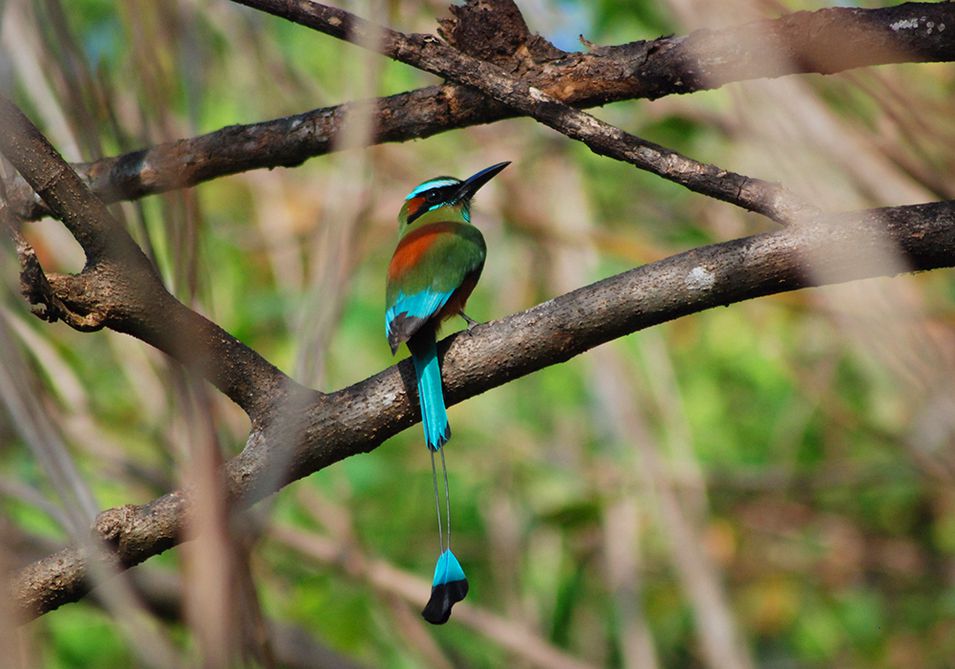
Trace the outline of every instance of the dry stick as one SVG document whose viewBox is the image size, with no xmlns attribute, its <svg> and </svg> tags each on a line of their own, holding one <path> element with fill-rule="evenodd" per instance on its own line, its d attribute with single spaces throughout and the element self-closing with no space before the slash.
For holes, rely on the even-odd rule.
<svg viewBox="0 0 955 669">
<path fill-rule="evenodd" d="M 719 30 L 698 30 L 693 33 L 594 49 L 589 53 L 565 53 L 547 44 L 554 53 L 525 64 L 524 81 L 567 104 L 588 107 L 626 99 L 653 98 L 717 88 L 733 82 L 803 73 L 833 73 L 852 68 L 902 62 L 955 61 L 955 30 L 928 30 L 928 25 L 955 25 L 955 3 L 907 3 L 879 9 L 832 8 L 803 12 Z M 106 202 L 135 199 L 258 168 L 290 167 L 335 150 L 342 121 L 354 107 L 372 107 L 375 131 L 370 143 L 397 142 L 423 138 L 453 129 L 515 117 L 518 112 L 465 86 L 445 84 L 362 102 L 349 103 L 258 123 L 231 126 L 197 137 L 187 138 L 116 156 L 74 166 L 92 190 Z M 23 181 L 15 180 L 9 187 L 15 211 L 23 218 L 36 219 L 50 212 Z"/>
</svg>

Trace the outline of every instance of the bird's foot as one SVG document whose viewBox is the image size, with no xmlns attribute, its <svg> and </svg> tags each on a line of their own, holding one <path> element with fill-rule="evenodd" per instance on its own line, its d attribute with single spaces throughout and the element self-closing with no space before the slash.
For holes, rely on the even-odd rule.
<svg viewBox="0 0 955 669">
<path fill-rule="evenodd" d="M 471 318 L 465 313 L 462 311 L 460 311 L 459 314 L 467 323 L 467 332 L 470 334 L 473 328 L 480 324 L 479 322 Z"/>
</svg>

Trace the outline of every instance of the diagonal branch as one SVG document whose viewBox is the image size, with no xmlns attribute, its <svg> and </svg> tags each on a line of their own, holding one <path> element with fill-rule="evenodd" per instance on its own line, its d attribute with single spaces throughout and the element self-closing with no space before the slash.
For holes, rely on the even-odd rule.
<svg viewBox="0 0 955 669">
<path fill-rule="evenodd" d="M 471 87 L 575 140 L 581 141 L 596 153 L 626 162 L 700 193 L 764 215 L 782 224 L 817 216 L 819 211 L 777 184 L 731 172 L 690 158 L 670 149 L 628 133 L 568 105 L 521 79 L 513 77 L 500 67 L 467 55 L 441 43 L 435 36 L 416 34 L 408 35 L 373 23 L 345 11 L 307 0 L 233 0 L 238 3 L 261 10 L 367 48 L 372 44 L 381 54 Z"/>
<path fill-rule="evenodd" d="M 732 82 L 805 73 L 829 74 L 851 68 L 903 62 L 955 61 L 955 30 L 929 30 L 929 26 L 955 25 L 955 3 L 906 3 L 892 7 L 868 9 L 838 7 L 798 13 L 719 30 L 698 30 L 693 33 L 594 49 L 588 53 L 564 53 L 519 25 L 495 23 L 503 32 L 480 32 L 480 38 L 492 46 L 508 42 L 513 46 L 498 58 L 484 58 L 503 66 L 510 62 L 528 84 L 570 105 L 588 107 L 626 99 L 653 98 L 721 87 Z M 89 187 L 106 202 L 135 199 L 258 168 L 289 167 L 334 150 L 342 122 L 354 105 L 373 107 L 374 132 L 368 143 L 398 142 L 428 137 L 445 131 L 517 116 L 519 112 L 462 85 L 444 84 L 363 102 L 345 104 L 252 124 L 230 126 L 217 131 L 75 166 Z M 50 212 L 24 181 L 8 184 L 13 209 L 23 218 L 36 219 Z M 476 41 L 469 29 L 452 44 L 469 54 Z M 460 18 L 457 25 L 474 26 L 476 20 Z"/>
<path fill-rule="evenodd" d="M 288 400 L 287 378 L 265 360 L 171 297 L 131 239 L 13 104 L 0 97 L 0 148 L 83 245 L 89 262 L 81 274 L 53 290 L 70 307 L 101 308 L 105 324 L 156 345 L 204 374 L 252 415 L 253 425 L 246 448 L 224 467 L 230 494 L 241 505 L 249 505 L 293 481 L 355 454 L 370 451 L 419 419 L 413 391 L 414 372 L 407 360 L 360 383 L 328 395 L 314 393 Z M 476 328 L 470 337 L 450 337 L 441 343 L 447 399 L 453 404 L 541 368 L 564 361 L 608 340 L 682 316 L 760 296 L 812 286 L 896 273 L 898 269 L 866 260 L 889 253 L 898 254 L 912 270 L 955 266 L 955 201 L 829 216 L 775 232 L 700 248 L 598 282 L 504 319 Z M 189 506 L 185 493 L 176 490 L 146 505 L 129 505 L 101 513 L 92 532 L 109 550 L 108 559 L 126 568 L 181 542 Z M 90 589 L 88 557 L 79 549 L 69 548 L 26 567 L 12 582 L 14 602 L 24 615 L 37 615 L 80 598 Z M 419 36 L 423 53 L 446 65 L 433 38 Z M 527 87 L 536 111 L 558 103 Z M 510 105 L 518 87 L 504 75 L 502 96 Z M 824 275 L 808 271 L 808 258 L 828 268 Z M 468 59 L 451 62 L 452 66 L 470 65 Z M 182 343 L 183 332 L 196 338 Z"/>
<path fill-rule="evenodd" d="M 165 352 L 205 378 L 244 409 L 254 421 L 272 401 L 280 399 L 280 389 L 290 389 L 294 384 L 279 370 L 215 324 L 186 307 L 166 290 L 157 272 L 127 231 L 111 216 L 102 201 L 92 194 L 47 140 L 11 101 L 0 95 L 0 150 L 77 239 L 86 254 L 86 265 L 79 275 L 44 276 L 36 261 L 25 252 L 20 258 L 26 261 L 21 277 L 32 300 L 47 300 L 47 313 L 72 315 L 66 321 L 73 326 L 85 324 L 88 318 L 98 327 L 104 326 L 132 335 Z"/>
<path fill-rule="evenodd" d="M 528 310 L 475 328 L 469 336 L 451 335 L 440 346 L 447 401 L 457 403 L 542 368 L 565 361 L 600 344 L 679 317 L 765 295 L 895 273 L 899 268 L 870 260 L 892 254 L 913 271 L 955 266 L 955 201 L 826 216 L 817 222 L 695 249 L 629 271 L 568 293 Z M 293 408 L 301 423 L 293 429 L 288 426 L 283 407 L 273 407 L 270 419 L 253 429 L 246 448 L 225 466 L 231 492 L 241 505 L 249 505 L 287 484 L 356 454 L 370 451 L 420 419 L 414 393 L 414 370 L 407 360 L 359 383 Z M 122 566 L 137 564 L 183 540 L 184 517 L 189 508 L 183 493 L 175 491 L 143 506 L 130 505 L 102 513 L 94 530 Z M 88 590 L 86 557 L 76 549 L 67 549 L 24 568 L 13 580 L 13 599 L 24 616 L 36 616 L 81 598 Z M 290 465 L 280 479 L 274 476 L 276 461 Z M 826 273 L 811 273 L 809 259 Z"/>
</svg>

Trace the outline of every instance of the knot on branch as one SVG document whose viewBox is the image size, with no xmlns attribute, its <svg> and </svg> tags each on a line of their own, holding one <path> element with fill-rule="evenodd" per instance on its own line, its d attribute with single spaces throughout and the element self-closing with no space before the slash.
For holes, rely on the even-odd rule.
<svg viewBox="0 0 955 669">
<path fill-rule="evenodd" d="M 75 305 L 68 305 L 62 296 L 74 291 L 72 284 L 83 280 L 79 277 L 55 274 L 48 277 L 42 268 L 33 248 L 15 229 L 13 235 L 16 242 L 16 250 L 21 267 L 20 276 L 20 291 L 30 305 L 31 313 L 43 320 L 52 323 L 60 320 L 79 331 L 90 332 L 104 328 L 106 317 L 105 313 L 97 310 L 87 310 Z"/>
<path fill-rule="evenodd" d="M 520 11 L 513 0 L 468 0 L 464 5 L 452 5 L 448 8 L 453 16 L 438 20 L 438 33 L 449 45 L 470 56 L 510 69 L 529 69 L 543 62 L 560 58 L 567 55 L 542 37 L 531 33 Z"/>
<path fill-rule="evenodd" d="M 128 504 L 123 506 L 109 509 L 102 512 L 96 517 L 92 530 L 94 539 L 100 542 L 121 561 L 128 551 L 126 544 L 126 536 L 130 528 L 136 519 L 139 509 L 136 505 Z"/>
</svg>

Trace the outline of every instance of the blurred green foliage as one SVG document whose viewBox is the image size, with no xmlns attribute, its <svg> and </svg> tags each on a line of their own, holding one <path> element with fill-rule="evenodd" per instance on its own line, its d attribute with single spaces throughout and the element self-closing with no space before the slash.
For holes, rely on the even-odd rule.
<svg viewBox="0 0 955 669">
<path fill-rule="evenodd" d="M 699 615 L 680 577 L 675 551 L 705 553 L 750 655 L 765 667 L 947 667 L 955 656 L 955 473 L 951 435 L 930 444 L 919 422 L 937 395 L 933 373 L 948 374 L 955 289 L 949 272 L 771 297 L 683 318 L 486 393 L 450 410 L 455 435 L 448 448 L 457 550 L 472 582 L 468 602 L 525 627 L 544 642 L 598 666 L 628 666 L 627 641 L 645 625 L 661 667 L 703 666 Z M 486 322 L 601 278 L 693 247 L 770 229 L 765 222 L 594 154 L 524 119 L 441 134 L 427 140 L 319 157 L 294 170 L 242 174 L 120 207 L 128 226 L 150 248 L 176 293 L 289 373 L 305 360 L 320 363 L 310 383 L 337 390 L 393 364 L 382 331 L 383 272 L 394 243 L 394 216 L 406 190 L 427 176 L 461 174 L 507 158 L 515 163 L 476 205 L 476 220 L 489 240 L 489 261 L 468 312 Z M 224 2 L 151 4 L 77 0 L 66 5 L 70 28 L 111 107 L 89 102 L 98 126 L 82 129 L 65 96 L 66 57 L 45 23 L 42 2 L 23 19 L 39 38 L 49 85 L 62 108 L 44 111 L 28 84 L 17 77 L 18 99 L 55 142 L 92 131 L 109 154 L 232 124 L 254 122 L 367 95 L 394 93 L 430 83 L 434 78 L 293 25 Z M 189 460 L 180 376 L 164 358 L 121 335 L 79 333 L 32 319 L 15 293 L 15 261 L 4 247 L 5 314 L 23 324 L 22 345 L 43 400 L 101 508 L 147 501 L 177 485 Z M 512 666 L 513 655 L 494 638 L 462 622 L 428 630 L 433 648 L 408 633 L 408 605 L 360 570 L 309 555 L 265 531 L 253 550 L 252 569 L 266 616 L 301 626 L 323 644 L 368 666 L 401 668 L 435 664 L 435 652 L 453 666 Z M 289 486 L 266 504 L 267 523 L 341 543 L 341 550 L 427 580 L 437 551 L 428 459 L 416 426 L 377 449 Z M 778 163 L 749 160 L 743 147 L 760 144 L 746 132 L 740 86 L 674 100 L 618 103 L 596 113 L 629 130 L 696 158 L 772 180 L 786 177 Z M 135 642 L 90 600 L 49 614 L 23 630 L 34 667 L 140 666 Z M 831 116 L 872 129 L 894 127 L 880 85 L 947 101 L 955 79 L 949 71 L 920 67 L 804 79 Z M 525 7 L 532 28 L 577 31 L 595 43 L 618 43 L 683 31 L 667 3 L 563 2 Z M 10 418 L 4 429 L 0 477 L 30 486 L 55 504 L 58 500 Z M 63 543 L 67 535 L 46 511 L 6 491 L 2 500 L 9 531 Z M 235 408 L 213 397 L 209 416 L 227 457 L 241 449 L 247 425 Z M 75 264 L 50 220 L 26 229 L 49 267 Z M 694 534 L 692 545 L 678 545 L 660 511 L 659 489 L 670 489 Z M 636 508 L 622 577 L 609 547 L 617 537 L 611 511 L 620 504 Z M 392 22 L 402 30 L 432 31 L 435 7 L 395 1 Z M 850 308 L 886 294 L 911 311 L 897 323 Z M 188 622 L 164 623 L 173 647 L 195 659 L 195 643 Z M 302 327 L 318 306 L 331 309 L 326 329 L 313 338 Z M 951 166 L 951 157 L 915 155 L 936 170 Z M 927 103 L 920 121 L 929 135 L 939 121 Z M 171 572 L 179 560 L 165 555 L 149 566 Z M 650 479 L 641 444 L 659 455 Z M 560 23 L 562 12 L 586 23 L 575 28 Z M 70 392 L 63 370 L 74 376 L 82 393 Z M 381 70 L 361 82 L 368 61 Z M 54 128 L 59 113 L 67 119 L 67 131 Z M 322 279 L 329 262 L 342 270 Z"/>
</svg>

